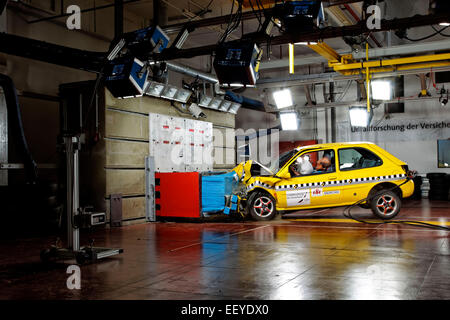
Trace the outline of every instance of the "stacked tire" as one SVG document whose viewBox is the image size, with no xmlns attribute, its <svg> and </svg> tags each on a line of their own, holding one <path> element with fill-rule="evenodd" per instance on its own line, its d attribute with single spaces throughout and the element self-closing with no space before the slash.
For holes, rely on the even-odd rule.
<svg viewBox="0 0 450 320">
<path fill-rule="evenodd" d="M 422 199 L 422 187 L 423 179 L 421 176 L 417 176 L 413 178 L 414 186 L 414 192 L 411 198 L 415 200 L 418 200 Z"/>
<path fill-rule="evenodd" d="M 449 176 L 445 173 L 428 173 L 427 176 L 428 179 L 430 184 L 429 197 L 430 200 L 438 200 L 445 201 L 449 200 Z"/>
</svg>

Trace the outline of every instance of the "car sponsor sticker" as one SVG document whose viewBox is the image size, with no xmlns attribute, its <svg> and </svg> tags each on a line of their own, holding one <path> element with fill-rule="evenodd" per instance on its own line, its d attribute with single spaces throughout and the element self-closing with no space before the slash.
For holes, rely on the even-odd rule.
<svg viewBox="0 0 450 320">
<path fill-rule="evenodd" d="M 306 190 L 302 190 L 288 191 L 286 192 L 286 196 L 287 206 L 290 207 L 294 207 L 298 206 L 309 205 L 310 203 L 310 190 L 308 189 Z"/>
<path fill-rule="evenodd" d="M 323 189 L 321 188 L 313 188 L 315 189 L 311 189 L 311 197 L 319 197 L 323 196 Z"/>
<path fill-rule="evenodd" d="M 338 190 L 334 190 L 336 191 L 326 191 L 322 194 L 327 195 L 335 195 L 340 194 L 340 191 Z"/>
</svg>

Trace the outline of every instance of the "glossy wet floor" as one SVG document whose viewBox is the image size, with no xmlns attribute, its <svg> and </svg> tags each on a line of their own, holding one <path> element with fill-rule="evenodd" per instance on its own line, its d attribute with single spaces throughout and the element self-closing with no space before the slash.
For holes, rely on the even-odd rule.
<svg viewBox="0 0 450 320">
<path fill-rule="evenodd" d="M 337 299 L 450 299 L 450 232 L 398 225 L 364 225 L 342 217 L 342 208 L 292 214 L 269 222 L 150 223 L 100 231 L 95 234 L 95 246 L 122 247 L 125 253 L 94 264 L 81 266 L 81 290 L 69 290 L 65 284 L 69 276 L 66 272 L 71 261 L 47 265 L 40 264 L 39 251 L 50 244 L 53 238 L 26 239 L 2 242 L 0 247 L 0 299 L 253 299 L 284 299 L 288 300 Z M 406 202 L 399 218 L 443 223 L 450 222 L 449 202 L 432 202 L 424 200 Z M 357 208 L 353 213 L 360 218 L 372 218 L 370 211 Z"/>
</svg>

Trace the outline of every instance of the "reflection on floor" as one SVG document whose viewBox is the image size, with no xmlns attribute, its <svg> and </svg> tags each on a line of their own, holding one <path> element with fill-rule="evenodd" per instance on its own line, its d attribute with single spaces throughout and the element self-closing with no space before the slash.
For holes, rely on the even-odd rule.
<svg viewBox="0 0 450 320">
<path fill-rule="evenodd" d="M 268 222 L 151 223 L 97 232 L 95 246 L 123 247 L 124 254 L 95 264 L 81 266 L 81 290 L 68 290 L 66 284 L 68 267 L 73 261 L 44 265 L 39 262 L 39 251 L 51 243 L 52 238 L 2 241 L 0 245 L 0 299 L 285 299 L 289 300 L 322 299 L 450 299 L 450 232 L 397 225 L 368 225 L 342 220 L 342 208 L 304 212 L 307 221 L 302 221 L 299 214 Z M 406 202 L 398 218 L 431 221 L 450 222 L 449 202 L 432 202 L 424 200 Z M 354 212 L 357 217 L 372 218 L 370 211 L 358 208 Z"/>
</svg>

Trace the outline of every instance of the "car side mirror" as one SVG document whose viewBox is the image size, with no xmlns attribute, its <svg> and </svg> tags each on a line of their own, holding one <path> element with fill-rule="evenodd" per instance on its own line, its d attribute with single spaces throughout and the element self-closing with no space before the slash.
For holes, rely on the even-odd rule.
<svg viewBox="0 0 450 320">
<path fill-rule="evenodd" d="M 281 179 L 290 179 L 291 177 L 291 175 L 287 169 L 286 171 L 285 171 L 281 173 L 276 174 L 275 177 Z"/>
</svg>

